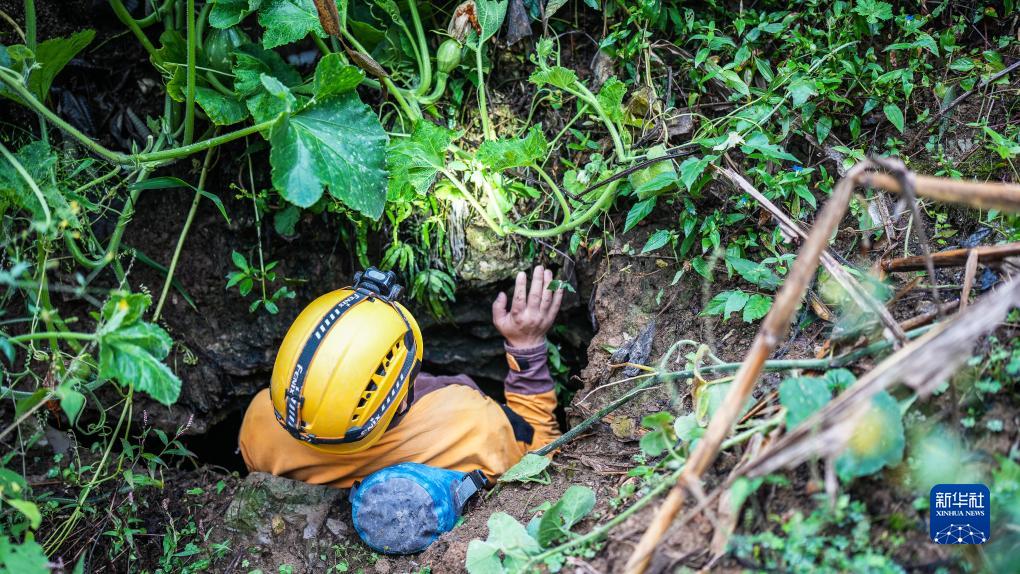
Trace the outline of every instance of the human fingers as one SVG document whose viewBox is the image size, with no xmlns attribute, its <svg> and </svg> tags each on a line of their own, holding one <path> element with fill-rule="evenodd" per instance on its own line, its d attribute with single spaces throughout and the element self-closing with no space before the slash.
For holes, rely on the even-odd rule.
<svg viewBox="0 0 1020 574">
<path fill-rule="evenodd" d="M 535 267 L 533 272 L 530 290 L 528 297 L 528 309 L 537 313 L 540 312 L 542 293 L 544 278 L 544 268 L 540 265 Z"/>
<path fill-rule="evenodd" d="M 508 312 L 506 306 L 507 298 L 505 292 L 500 292 L 492 303 L 492 318 L 494 325 L 498 326 L 506 319 Z"/>
<path fill-rule="evenodd" d="M 541 297 L 541 305 L 540 310 L 543 317 L 545 316 L 552 302 L 554 294 L 549 288 L 552 281 L 553 275 L 551 270 L 546 269 L 544 276 L 543 287 Z"/>
<path fill-rule="evenodd" d="M 514 291 L 513 300 L 510 313 L 515 316 L 519 315 L 526 309 L 527 285 L 527 275 L 523 270 L 517 274 Z"/>
<path fill-rule="evenodd" d="M 559 288 L 554 291 L 549 309 L 543 314 L 543 324 L 546 329 L 550 328 L 555 321 L 557 315 L 561 305 L 564 293 L 564 288 Z"/>
</svg>

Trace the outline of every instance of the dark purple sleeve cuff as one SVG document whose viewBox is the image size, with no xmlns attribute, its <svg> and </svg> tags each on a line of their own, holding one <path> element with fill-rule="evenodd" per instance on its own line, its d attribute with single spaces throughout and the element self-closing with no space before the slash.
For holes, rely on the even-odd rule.
<svg viewBox="0 0 1020 574">
<path fill-rule="evenodd" d="M 547 365 L 547 349 L 545 344 L 528 348 L 517 348 L 504 343 L 509 370 L 505 383 L 505 391 L 520 394 L 539 394 L 554 390 L 554 384 Z"/>
</svg>

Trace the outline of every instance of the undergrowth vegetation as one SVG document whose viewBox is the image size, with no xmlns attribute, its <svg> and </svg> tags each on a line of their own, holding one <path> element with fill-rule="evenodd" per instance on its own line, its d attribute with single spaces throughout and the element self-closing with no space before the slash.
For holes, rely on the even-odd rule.
<svg viewBox="0 0 1020 574">
<path fill-rule="evenodd" d="M 259 240 L 223 270 L 223 286 L 245 300 L 250 313 L 275 315 L 297 292 L 264 249 L 264 233 L 288 237 L 324 220 L 340 221 L 341 241 L 363 267 L 375 263 L 404 276 L 411 298 L 437 317 L 447 316 L 468 259 L 480 257 L 590 259 L 611 250 L 676 266 L 672 284 L 695 278 L 706 286 L 700 316 L 726 324 L 757 323 L 767 315 L 796 255 L 789 238 L 752 196 L 725 183 L 728 169 L 805 228 L 848 168 L 872 154 L 901 156 L 914 171 L 944 176 L 1016 181 L 1020 139 L 1013 75 L 1005 72 L 1018 49 L 1014 3 L 891 3 L 876 0 L 741 3 L 652 0 L 470 0 L 461 4 L 390 0 L 170 0 L 139 2 L 108 0 L 110 10 L 162 80 L 145 117 L 131 119 L 141 137 L 127 150 L 110 138 L 89 136 L 53 89 L 66 65 L 105 47 L 92 29 L 56 37 L 37 21 L 35 0 L 25 0 L 17 18 L 7 18 L 0 53 L 0 95 L 20 125 L 4 125 L 0 142 L 0 352 L 5 419 L 0 457 L 0 571 L 41 572 L 47 569 L 200 572 L 235 549 L 155 503 L 169 476 L 195 461 L 180 439 L 186 427 L 167 434 L 132 407 L 139 392 L 166 406 L 179 400 L 182 382 L 168 358 L 175 343 L 160 319 L 171 295 L 197 306 L 176 275 L 199 205 L 212 204 L 227 226 L 251 222 Z M 843 488 L 895 468 L 922 511 L 934 476 L 945 482 L 988 481 L 995 500 L 997 540 L 967 567 L 992 571 L 1015 564 L 1020 483 L 1015 444 L 992 461 L 971 462 L 976 440 L 1017 429 L 994 405 L 1016 403 L 1020 353 L 1016 338 L 991 339 L 945 393 L 958 403 L 963 416 L 950 418 L 890 393 L 879 394 L 834 469 Z M 646 413 L 637 454 L 605 515 L 591 490 L 577 485 L 535 509 L 527 526 L 505 513 L 491 515 L 487 540 L 472 541 L 465 566 L 472 572 L 557 571 L 574 558 L 589 559 L 602 549 L 608 533 L 671 485 L 726 394 L 731 378 L 705 379 L 698 369 L 737 370 L 699 342 L 680 341 L 644 378 L 673 369 L 672 354 L 691 371 L 691 412 Z M 892 558 L 910 524 L 871 516 L 853 491 L 795 513 L 762 516 L 764 530 L 734 535 L 727 552 L 744 568 L 788 571 L 904 571 Z M 735 450 L 782 427 L 792 428 L 854 383 L 851 364 L 821 358 L 787 362 L 772 412 L 750 412 L 724 447 Z M 142 193 L 189 193 L 193 201 L 179 229 L 172 258 L 158 262 L 131 244 L 130 225 Z M 987 244 L 1020 240 L 1019 215 L 992 210 L 967 212 L 922 202 L 934 248 L 965 246 L 975 228 Z M 917 244 L 890 239 L 890 207 L 879 194 L 864 190 L 851 201 L 852 224 L 840 232 L 842 254 L 861 253 L 877 245 L 917 255 Z M 823 273 L 796 327 L 828 322 L 849 341 L 879 333 L 879 325 Z M 896 287 L 841 259 L 845 268 L 883 304 L 898 298 Z M 777 475 L 733 485 L 734 514 L 759 488 L 791 488 L 789 479 Z M 54 423 L 76 439 L 47 461 L 31 454 Z M 542 479 L 549 459 L 529 456 L 503 484 Z M 150 294 L 131 280 L 134 266 L 158 271 L 164 283 Z M 228 190 L 206 185 L 214 168 L 237 174 Z M 49 468 L 43 482 L 29 483 L 26 467 L 40 462 Z M 143 515 L 155 512 L 168 517 L 155 532 Z M 158 539 L 155 561 L 139 547 L 152 536 Z M 507 73 L 516 76 L 513 99 L 506 95 Z"/>
</svg>

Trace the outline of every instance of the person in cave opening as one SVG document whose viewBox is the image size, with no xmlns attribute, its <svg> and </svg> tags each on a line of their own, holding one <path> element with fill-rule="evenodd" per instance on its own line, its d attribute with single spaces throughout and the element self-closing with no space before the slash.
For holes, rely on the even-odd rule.
<svg viewBox="0 0 1020 574">
<path fill-rule="evenodd" d="M 392 272 L 383 273 L 373 268 L 357 276 L 354 286 L 323 295 L 306 307 L 290 328 L 277 355 L 270 387 L 259 392 L 248 407 L 240 430 L 239 445 L 247 468 L 314 484 L 349 488 L 374 472 L 399 463 L 416 463 L 468 473 L 480 471 L 491 483 L 529 452 L 553 441 L 560 433 L 555 416 L 556 398 L 547 362 L 545 335 L 554 322 L 563 296 L 562 289 L 550 289 L 552 272 L 537 265 L 529 283 L 525 272 L 519 272 L 509 310 L 506 293 L 499 293 L 492 305 L 492 321 L 504 338 L 508 372 L 505 381 L 506 405 L 491 400 L 467 375 L 437 376 L 419 372 L 424 344 L 415 318 L 397 301 L 401 289 Z"/>
</svg>

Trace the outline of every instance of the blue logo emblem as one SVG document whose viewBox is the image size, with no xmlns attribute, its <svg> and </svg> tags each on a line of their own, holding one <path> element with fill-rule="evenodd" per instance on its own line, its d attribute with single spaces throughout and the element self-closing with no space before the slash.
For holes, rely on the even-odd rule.
<svg viewBox="0 0 1020 574">
<path fill-rule="evenodd" d="M 930 538 L 935 544 L 983 544 L 988 540 L 991 528 L 989 488 L 982 484 L 937 484 L 930 490 L 930 520 L 929 524 Z"/>
</svg>

